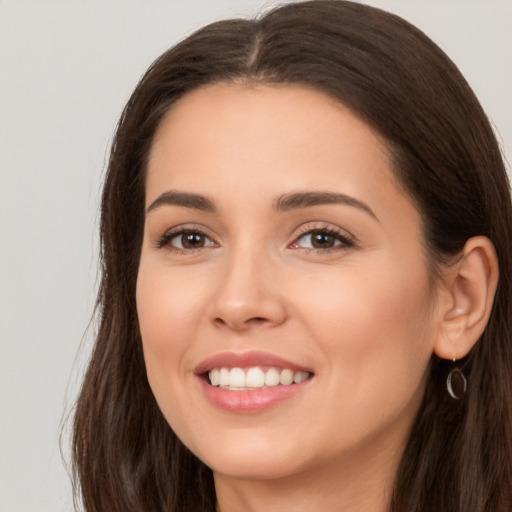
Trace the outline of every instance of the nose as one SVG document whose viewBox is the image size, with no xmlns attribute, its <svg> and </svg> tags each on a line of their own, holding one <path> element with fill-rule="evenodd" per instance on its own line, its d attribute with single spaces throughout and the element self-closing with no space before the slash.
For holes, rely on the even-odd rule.
<svg viewBox="0 0 512 512">
<path fill-rule="evenodd" d="M 219 273 L 217 281 L 218 284 L 212 304 L 211 317 L 215 325 L 220 328 L 227 328 L 239 332 L 257 328 L 274 327 L 286 322 L 287 312 L 285 294 L 278 277 L 279 270 L 271 258 L 258 254 L 240 251 L 223 261 L 224 266 Z"/>
</svg>

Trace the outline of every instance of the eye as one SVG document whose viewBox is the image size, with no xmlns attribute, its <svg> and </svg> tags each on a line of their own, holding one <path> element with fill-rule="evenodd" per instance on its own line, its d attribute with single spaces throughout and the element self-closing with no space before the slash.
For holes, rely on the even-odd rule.
<svg viewBox="0 0 512 512">
<path fill-rule="evenodd" d="M 345 234 L 340 231 L 334 230 L 330 228 L 318 228 L 314 229 L 311 229 L 300 235 L 290 246 L 291 248 L 296 249 L 301 248 L 317 250 L 324 250 L 343 249 L 354 246 L 354 242 Z"/>
<path fill-rule="evenodd" d="M 159 242 L 157 246 L 162 247 L 167 246 L 172 249 L 183 250 L 192 250 L 216 246 L 215 242 L 201 231 L 188 229 L 181 229 L 181 230 L 168 233 L 165 234 Z"/>
</svg>

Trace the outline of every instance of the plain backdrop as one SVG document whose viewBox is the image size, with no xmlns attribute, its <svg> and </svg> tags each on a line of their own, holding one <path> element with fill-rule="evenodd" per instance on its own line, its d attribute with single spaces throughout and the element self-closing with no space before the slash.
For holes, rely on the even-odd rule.
<svg viewBox="0 0 512 512">
<path fill-rule="evenodd" d="M 109 145 L 120 111 L 143 71 L 165 49 L 203 24 L 224 17 L 252 15 L 273 5 L 260 0 L 106 1 L 52 1 L 0 0 L 0 461 L 0 512 L 63 512 L 72 511 L 72 490 L 59 448 L 59 435 L 72 408 L 91 346 L 91 334 L 85 334 L 93 306 L 97 281 L 97 244 L 98 198 Z M 425 31 L 454 59 L 474 89 L 495 126 L 504 151 L 510 162 L 512 145 L 512 0 L 376 0 L 368 2 L 404 16 Z M 68 429 L 63 431 L 64 459 L 68 458 Z"/>
</svg>

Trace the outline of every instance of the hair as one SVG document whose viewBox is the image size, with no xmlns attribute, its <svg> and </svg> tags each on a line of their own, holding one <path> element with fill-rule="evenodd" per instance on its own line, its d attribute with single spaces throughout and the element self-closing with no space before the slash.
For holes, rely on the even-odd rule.
<svg viewBox="0 0 512 512">
<path fill-rule="evenodd" d="M 235 19 L 213 23 L 197 31 L 158 58 L 141 79 L 122 113 L 112 145 L 101 203 L 101 280 L 97 301 L 98 329 L 96 342 L 77 403 L 73 431 L 74 474 L 81 500 L 87 512 L 192 512 L 215 511 L 213 473 L 180 442 L 164 418 L 148 385 L 137 318 L 135 292 L 144 223 L 145 177 L 148 155 L 156 131 L 164 115 L 184 95 L 208 84 L 237 82 L 301 85 L 336 98 L 383 137 L 392 156 L 393 171 L 398 182 L 414 201 L 422 215 L 424 238 L 434 273 L 461 252 L 468 238 L 482 234 L 494 242 L 500 265 L 500 278 L 491 316 L 482 338 L 460 364 L 470 384 L 462 400 L 453 400 L 444 389 L 449 363 L 433 355 L 425 393 L 397 474 L 390 507 L 392 512 L 504 512 L 512 509 L 512 267 L 512 210 L 509 184 L 501 152 L 488 120 L 478 100 L 454 64 L 426 35 L 403 19 L 378 9 L 344 0 L 315 0 L 283 5 L 253 20 Z"/>
</svg>

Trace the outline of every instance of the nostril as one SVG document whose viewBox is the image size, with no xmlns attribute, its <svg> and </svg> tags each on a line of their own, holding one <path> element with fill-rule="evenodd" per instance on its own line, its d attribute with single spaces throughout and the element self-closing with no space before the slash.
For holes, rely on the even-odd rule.
<svg viewBox="0 0 512 512">
<path fill-rule="evenodd" d="M 264 323 L 268 321 L 269 320 L 263 317 L 255 317 L 250 319 L 249 318 L 248 322 L 257 323 Z"/>
<path fill-rule="evenodd" d="M 227 325 L 227 323 L 221 318 L 218 317 L 214 319 L 214 324 L 220 327 L 223 326 Z"/>
<path fill-rule="evenodd" d="M 240 324 L 239 328 L 247 328 L 254 327 L 263 326 L 269 323 L 271 321 L 267 318 L 263 317 L 251 317 L 247 319 L 241 324 Z"/>
<path fill-rule="evenodd" d="M 269 322 L 269 319 L 264 317 L 251 317 L 247 319 L 238 321 L 238 318 L 231 321 L 226 320 L 220 317 L 216 317 L 213 322 L 218 327 L 224 327 L 229 326 L 236 329 L 242 329 L 247 328 L 251 326 L 256 326 L 265 324 Z"/>
</svg>

